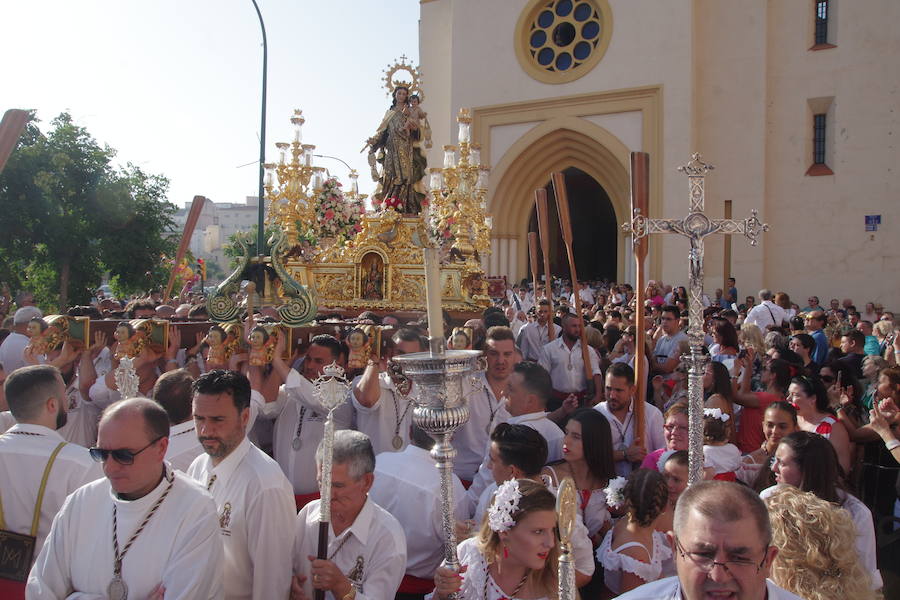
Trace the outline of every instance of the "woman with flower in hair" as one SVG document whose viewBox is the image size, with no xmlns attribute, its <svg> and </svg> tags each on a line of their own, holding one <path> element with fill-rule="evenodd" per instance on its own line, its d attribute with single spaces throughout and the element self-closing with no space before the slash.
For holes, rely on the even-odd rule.
<svg viewBox="0 0 900 600">
<path fill-rule="evenodd" d="M 771 578 L 781 587 L 809 600 L 831 600 L 837 598 L 846 598 L 856 600 L 870 600 L 877 597 L 867 584 L 868 576 L 861 564 L 855 545 L 856 531 L 849 514 L 810 492 L 804 492 L 792 486 L 784 486 L 765 499 L 769 510 L 773 536 L 772 545 L 779 549 L 771 566 Z"/>
<path fill-rule="evenodd" d="M 704 408 L 704 443 L 703 447 L 705 466 L 712 469 L 715 479 L 730 481 L 736 481 L 736 473 L 741 465 L 741 453 L 739 449 L 728 441 L 728 429 L 727 424 L 730 419 L 729 415 L 718 408 Z"/>
<path fill-rule="evenodd" d="M 556 514 L 556 497 L 544 485 L 527 479 L 511 479 L 500 485 L 477 536 L 465 540 L 456 547 L 461 566 L 459 574 L 448 568 L 438 568 L 435 577 L 435 590 L 426 599 L 444 600 L 457 591 L 464 600 L 557 600 L 557 577 Z"/>
<path fill-rule="evenodd" d="M 666 509 L 668 501 L 668 488 L 662 475 L 658 471 L 639 469 L 629 474 L 628 480 L 618 477 L 605 489 L 609 505 L 626 510 L 624 515 L 606 535 L 596 552 L 598 562 L 604 566 L 604 581 L 614 596 L 661 578 L 664 561 L 671 560 L 672 552 L 664 533 L 655 530 L 655 523 Z"/>
</svg>

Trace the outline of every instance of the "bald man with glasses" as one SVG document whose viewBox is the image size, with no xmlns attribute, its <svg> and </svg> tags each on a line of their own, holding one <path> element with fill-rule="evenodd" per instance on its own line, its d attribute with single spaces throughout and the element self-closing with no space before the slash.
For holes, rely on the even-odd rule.
<svg viewBox="0 0 900 600">
<path fill-rule="evenodd" d="M 102 464 L 105 477 L 80 488 L 69 497 L 54 520 L 47 540 L 29 576 L 26 591 L 28 599 L 80 597 L 100 597 L 112 600 L 139 599 L 218 599 L 223 597 L 223 548 L 213 500 L 198 484 L 183 474 L 172 470 L 164 461 L 168 444 L 169 422 L 166 412 L 153 401 L 141 397 L 115 402 L 105 410 L 99 424 L 97 446 L 90 449 L 91 458 Z"/>
</svg>

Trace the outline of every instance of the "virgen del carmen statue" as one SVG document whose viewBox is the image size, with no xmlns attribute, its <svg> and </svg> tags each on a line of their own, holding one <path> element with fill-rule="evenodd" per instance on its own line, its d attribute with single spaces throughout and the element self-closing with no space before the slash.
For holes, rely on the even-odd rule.
<svg viewBox="0 0 900 600">
<path fill-rule="evenodd" d="M 491 217 L 485 213 L 489 167 L 481 164 L 480 145 L 471 141 L 471 117 L 467 109 L 459 110 L 458 146 L 443 145 L 443 167 L 427 169 L 426 152 L 433 145 L 420 72 L 403 57 L 385 71 L 384 81 L 390 101 L 382 121 L 370 137 L 361 136 L 376 187 L 369 211 L 365 207 L 366 196 L 358 192 L 357 171 L 350 171 L 348 186 L 313 162 L 315 145 L 303 143 L 302 130 L 305 119 L 300 109 L 289 119 L 294 129 L 293 141 L 277 143 L 279 162 L 266 164 L 265 193 L 270 205 L 265 220 L 269 238 L 268 256 L 252 256 L 250 235 L 237 239 L 244 252 L 237 270 L 220 285 L 208 302 L 211 319 L 220 322 L 233 322 L 242 311 L 236 293 L 243 291 L 249 305 L 276 307 L 281 324 L 291 329 L 314 321 L 316 314 L 339 313 L 349 320 L 363 310 L 400 313 L 424 310 L 426 301 L 423 246 L 440 248 L 441 306 L 452 313 L 479 313 L 490 303 L 482 264 L 490 250 Z"/>
</svg>

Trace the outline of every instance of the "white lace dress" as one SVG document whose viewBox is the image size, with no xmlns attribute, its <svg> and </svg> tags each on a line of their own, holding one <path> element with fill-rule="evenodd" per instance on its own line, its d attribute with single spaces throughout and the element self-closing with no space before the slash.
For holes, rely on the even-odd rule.
<svg viewBox="0 0 900 600">
<path fill-rule="evenodd" d="M 596 555 L 598 561 L 604 568 L 604 581 L 607 587 L 616 595 L 621 594 L 621 586 L 622 574 L 627 571 L 639 577 L 646 583 L 655 581 L 662 576 L 664 564 L 672 558 L 672 551 L 663 532 L 654 531 L 652 535 L 652 548 L 648 549 L 640 543 L 634 542 L 627 542 L 613 550 L 612 546 L 613 530 L 609 530 L 597 550 Z M 649 563 L 644 562 L 623 554 L 622 551 L 635 546 L 644 548 L 647 552 L 651 559 Z"/>
<path fill-rule="evenodd" d="M 477 547 L 475 538 L 468 538 L 457 545 L 457 553 L 461 566 L 468 566 L 467 570 L 463 575 L 463 581 L 459 596 L 466 600 L 518 600 L 514 597 L 510 598 L 497 586 L 490 574 L 485 559 Z M 425 600 L 436 600 L 435 591 L 425 596 Z M 546 596 L 537 600 L 549 600 Z"/>
</svg>

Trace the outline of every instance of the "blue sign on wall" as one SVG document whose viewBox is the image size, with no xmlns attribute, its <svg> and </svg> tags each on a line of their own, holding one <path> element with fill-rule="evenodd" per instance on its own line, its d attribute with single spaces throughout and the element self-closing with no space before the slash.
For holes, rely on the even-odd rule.
<svg viewBox="0 0 900 600">
<path fill-rule="evenodd" d="M 882 224 L 881 223 L 881 215 L 865 215 L 865 231 L 877 231 L 878 225 Z"/>
</svg>

